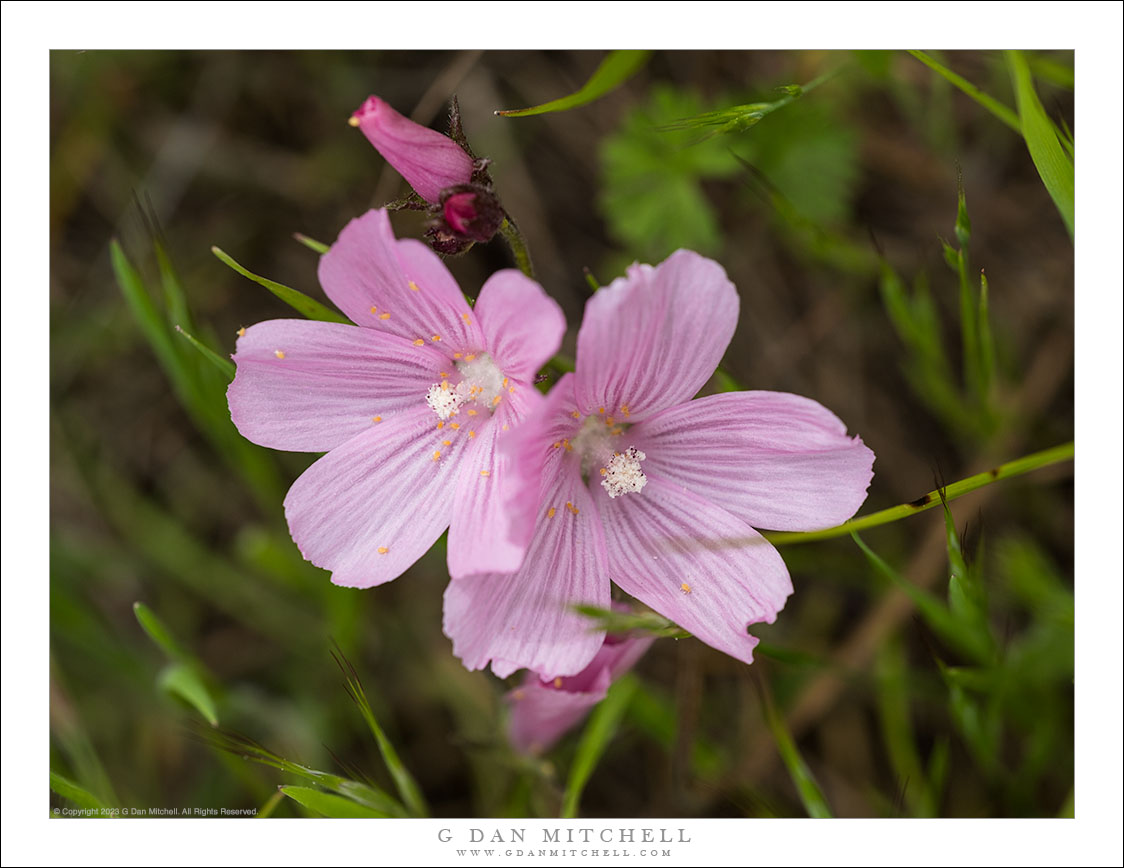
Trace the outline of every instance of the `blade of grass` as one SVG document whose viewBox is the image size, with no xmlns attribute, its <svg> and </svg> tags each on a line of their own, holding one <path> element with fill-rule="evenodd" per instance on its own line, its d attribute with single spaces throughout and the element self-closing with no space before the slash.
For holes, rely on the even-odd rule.
<svg viewBox="0 0 1124 868">
<path fill-rule="evenodd" d="M 67 778 L 51 770 L 50 775 L 50 790 L 61 797 L 69 800 L 84 809 L 104 809 L 108 807 L 101 800 L 84 788 Z"/>
<path fill-rule="evenodd" d="M 146 634 L 152 639 L 154 643 L 164 651 L 170 659 L 182 661 L 189 659 L 189 655 L 180 647 L 163 621 L 148 607 L 144 603 L 137 601 L 133 606 L 135 617 Z"/>
<path fill-rule="evenodd" d="M 773 735 L 784 763 L 796 788 L 799 798 L 809 816 L 813 818 L 831 818 L 833 814 L 818 784 L 803 759 L 795 743 L 775 708 L 766 688 L 761 688 L 762 704 L 767 724 Z"/>
<path fill-rule="evenodd" d="M 376 811 L 345 797 L 307 787 L 289 785 L 280 787 L 279 791 L 309 810 L 329 818 L 386 818 L 388 815 Z"/>
<path fill-rule="evenodd" d="M 495 111 L 495 115 L 505 117 L 522 117 L 564 111 L 585 105 L 598 99 L 613 90 L 640 70 L 647 61 L 652 52 L 644 50 L 617 50 L 609 53 L 581 89 L 570 95 L 537 106 L 521 109 Z"/>
<path fill-rule="evenodd" d="M 627 674 L 611 686 L 606 697 L 595 709 L 584 729 L 573 760 L 564 794 L 561 818 L 572 819 L 577 817 L 580 799 L 584 788 L 616 732 L 627 707 L 637 688 L 637 679 Z"/>
<path fill-rule="evenodd" d="M 970 82 L 941 64 L 924 52 L 909 50 L 910 54 L 966 94 L 991 113 L 1002 122 L 1018 133 L 1022 134 L 1022 128 L 1018 116 L 1015 112 L 1005 105 L 987 94 Z"/>
<path fill-rule="evenodd" d="M 206 359 L 220 371 L 228 382 L 233 380 L 235 373 L 235 364 L 228 358 L 224 358 L 203 343 L 179 325 L 175 325 L 175 330 L 186 339 Z"/>
<path fill-rule="evenodd" d="M 1031 157 L 1046 188 L 1054 202 L 1072 239 L 1074 233 L 1074 164 L 1061 145 L 1055 126 L 1048 117 L 1036 93 L 1029 67 L 1021 51 L 1008 51 L 1006 55 L 1014 86 L 1021 127 Z"/>
<path fill-rule="evenodd" d="M 345 677 L 345 688 L 374 736 L 384 762 L 393 779 L 404 804 L 414 817 L 428 817 L 428 809 L 422 793 L 414 778 L 401 760 L 392 744 L 386 736 L 375 716 L 358 675 L 351 663 L 336 646 L 337 650 L 330 653 Z"/>
<path fill-rule="evenodd" d="M 206 687 L 193 666 L 187 663 L 175 663 L 164 669 L 158 679 L 159 688 L 170 694 L 177 696 L 201 714 L 211 726 L 218 726 L 218 719 L 214 701 Z"/>
<path fill-rule="evenodd" d="M 315 252 L 322 254 L 327 252 L 331 247 L 324 243 L 300 233 L 294 233 L 293 237 L 297 241 Z"/>
<path fill-rule="evenodd" d="M 281 300 L 309 319 L 328 322 L 349 323 L 345 317 L 312 298 L 297 290 L 272 280 L 257 275 L 245 268 L 218 247 L 211 247 L 212 253 L 221 261 L 236 272 L 266 288 Z"/>
</svg>

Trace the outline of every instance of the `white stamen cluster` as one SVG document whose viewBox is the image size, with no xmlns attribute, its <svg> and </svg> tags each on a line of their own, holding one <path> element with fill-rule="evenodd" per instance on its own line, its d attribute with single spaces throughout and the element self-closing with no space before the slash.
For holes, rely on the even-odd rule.
<svg viewBox="0 0 1124 868">
<path fill-rule="evenodd" d="M 601 485 L 612 499 L 627 493 L 639 493 L 648 481 L 641 469 L 641 462 L 646 458 L 646 454 L 632 446 L 623 452 L 616 452 L 603 469 Z"/>
<path fill-rule="evenodd" d="M 431 386 L 426 395 L 426 402 L 440 420 L 446 421 L 456 414 L 464 404 L 475 403 L 493 412 L 499 398 L 505 393 L 507 383 L 502 372 L 488 354 L 483 353 L 466 361 L 456 361 L 456 367 L 463 379 L 454 386 L 446 380 Z"/>
</svg>

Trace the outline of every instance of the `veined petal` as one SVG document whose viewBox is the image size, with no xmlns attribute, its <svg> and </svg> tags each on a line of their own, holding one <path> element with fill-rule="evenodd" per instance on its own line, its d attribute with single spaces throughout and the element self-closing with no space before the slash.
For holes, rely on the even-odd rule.
<svg viewBox="0 0 1124 868">
<path fill-rule="evenodd" d="M 451 580 L 445 594 L 444 631 L 452 640 L 454 653 L 470 671 L 490 664 L 496 676 L 505 677 L 520 668 L 530 668 L 547 678 L 578 674 L 594 657 L 602 643 L 604 632 L 590 629 L 590 621 L 572 611 L 573 605 L 582 603 L 606 608 L 610 601 L 602 529 L 591 498 L 582 481 L 576 455 L 555 450 L 548 456 L 532 541 L 520 569 L 512 574 L 489 573 Z"/>
<path fill-rule="evenodd" d="M 421 197 L 432 203 L 438 203 L 442 189 L 471 181 L 473 161 L 465 151 L 447 136 L 416 123 L 397 112 L 381 99 L 372 94 L 352 116 L 352 122 L 357 125 L 375 148 L 406 180 Z"/>
<path fill-rule="evenodd" d="M 590 485 L 604 524 L 610 576 L 619 587 L 712 646 L 746 663 L 752 662 L 752 650 L 758 640 L 745 631 L 750 624 L 762 622 L 772 623 L 793 588 L 780 554 L 752 528 L 714 504 L 649 473 L 643 492 L 609 498 L 593 480 Z"/>
<path fill-rule="evenodd" d="M 565 317 L 559 305 L 547 295 L 540 285 L 516 270 L 508 269 L 493 274 L 482 287 L 475 308 L 483 330 L 487 350 L 509 377 L 530 383 L 539 370 L 558 350 L 566 329 Z"/>
<path fill-rule="evenodd" d="M 446 362 L 444 356 L 427 347 L 417 348 L 398 337 L 349 325 L 305 320 L 272 320 L 252 326 L 238 339 L 234 360 L 238 371 L 227 391 L 232 420 L 242 435 L 257 444 L 280 450 L 317 452 L 330 450 L 371 427 L 409 409 L 424 405 L 424 396 Z"/>
<path fill-rule="evenodd" d="M 413 239 L 395 240 L 386 210 L 372 210 L 348 223 L 335 243 L 321 258 L 318 271 L 321 284 L 332 301 L 355 323 L 439 348 L 451 355 L 454 350 L 476 350 L 483 346 L 483 338 L 470 308 L 453 277 L 437 255 L 422 243 Z"/>
<path fill-rule="evenodd" d="M 635 422 L 656 411 L 687 401 L 706 383 L 718 365 L 736 328 L 739 304 L 737 292 L 720 265 L 691 251 L 679 250 L 658 266 L 636 265 L 629 268 L 627 276 L 596 292 L 587 304 L 578 340 L 576 389 L 578 404 L 584 413 L 596 413 L 603 408 L 609 415 L 625 413 Z"/>
<path fill-rule="evenodd" d="M 419 410 L 402 413 L 363 432 L 316 461 L 293 485 L 283 503 L 291 534 L 306 559 L 332 572 L 332 582 L 349 587 L 370 587 L 395 579 L 427 551 L 448 525 L 452 509 L 452 498 L 466 445 L 463 441 L 444 447 L 432 412 L 423 405 Z"/>
<path fill-rule="evenodd" d="M 522 500 L 517 504 L 509 504 L 505 493 L 515 487 L 520 493 L 528 487 L 521 484 L 520 470 L 497 444 L 511 435 L 516 428 L 544 399 L 532 386 L 526 385 L 507 395 L 488 422 L 478 427 L 466 454 L 454 497 L 448 545 L 448 567 L 452 578 L 491 572 L 514 572 L 521 565 L 534 525 L 525 518 L 533 518 L 538 499 L 536 490 L 531 501 Z"/>
<path fill-rule="evenodd" d="M 873 452 L 857 437 L 848 437 L 845 426 L 835 415 L 814 400 L 787 393 L 758 391 L 715 394 L 666 410 L 628 430 L 628 441 L 647 454 L 645 468 L 719 505 L 756 528 L 805 531 L 835 526 L 851 517 L 863 503 L 872 477 Z"/>
</svg>

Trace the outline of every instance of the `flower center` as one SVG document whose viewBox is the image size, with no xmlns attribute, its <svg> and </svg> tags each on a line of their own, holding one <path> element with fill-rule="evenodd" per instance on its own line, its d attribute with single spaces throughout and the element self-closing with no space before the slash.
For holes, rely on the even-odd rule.
<svg viewBox="0 0 1124 868">
<path fill-rule="evenodd" d="M 426 398 L 427 403 L 441 421 L 445 421 L 457 414 L 461 407 L 467 404 L 480 405 L 492 413 L 507 389 L 507 380 L 488 353 L 468 354 L 464 360 L 454 364 L 462 379 L 453 386 L 447 378 L 429 388 Z"/>
<path fill-rule="evenodd" d="M 641 468 L 641 462 L 646 458 L 646 454 L 632 446 L 622 451 L 618 448 L 627 425 L 617 422 L 614 418 L 600 415 L 589 415 L 568 446 L 580 455 L 582 476 L 588 478 L 595 470 L 600 475 L 602 486 L 612 499 L 627 493 L 639 493 L 648 481 Z"/>
</svg>

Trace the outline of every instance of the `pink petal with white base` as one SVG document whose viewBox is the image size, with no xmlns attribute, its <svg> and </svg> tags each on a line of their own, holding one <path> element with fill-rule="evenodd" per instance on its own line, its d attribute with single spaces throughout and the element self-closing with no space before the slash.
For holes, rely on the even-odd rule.
<svg viewBox="0 0 1124 868">
<path fill-rule="evenodd" d="M 752 650 L 758 640 L 745 631 L 749 624 L 763 622 L 772 623 L 792 589 L 788 571 L 776 549 L 746 524 L 711 502 L 649 474 L 642 492 L 610 498 L 595 481 L 590 485 L 604 523 L 610 577 L 622 589 L 713 647 L 749 664 L 752 660 Z"/>
<path fill-rule="evenodd" d="M 238 339 L 236 355 L 237 373 L 227 392 L 232 419 L 242 435 L 257 444 L 280 450 L 314 452 L 331 450 L 362 432 L 402 412 L 416 408 L 446 362 L 445 357 L 429 348 L 418 348 L 396 336 L 343 324 L 300 320 L 274 320 L 252 326 Z"/>
<path fill-rule="evenodd" d="M 483 347 L 483 337 L 468 304 L 451 274 L 435 253 L 422 243 L 411 239 L 396 241 L 385 210 L 374 210 L 349 222 L 335 243 L 320 259 L 319 280 L 330 299 L 356 324 L 394 334 L 425 346 L 431 345 L 451 355 L 454 350 L 475 350 Z"/>
<path fill-rule="evenodd" d="M 628 441 L 647 454 L 645 468 L 718 504 L 756 528 L 805 531 L 835 526 L 851 517 L 863 503 L 873 474 L 874 453 L 857 437 L 847 436 L 846 427 L 833 413 L 811 399 L 787 393 L 756 391 L 713 395 L 666 410 L 628 430 Z"/>
<path fill-rule="evenodd" d="M 284 501 L 291 534 L 305 558 L 318 566 L 332 571 L 332 582 L 349 587 L 370 587 L 395 579 L 431 547 L 450 522 L 452 497 L 467 441 L 461 441 L 449 447 L 443 446 L 430 409 L 423 407 L 371 427 L 315 462 L 293 485 Z"/>
<path fill-rule="evenodd" d="M 587 304 L 578 340 L 576 389 L 578 404 L 584 413 L 595 414 L 600 411 L 635 422 L 659 410 L 687 401 L 710 379 L 736 329 L 739 303 L 736 290 L 719 264 L 686 250 L 679 250 L 657 267 L 636 264 L 628 269 L 627 276 L 598 291 Z"/>
</svg>

